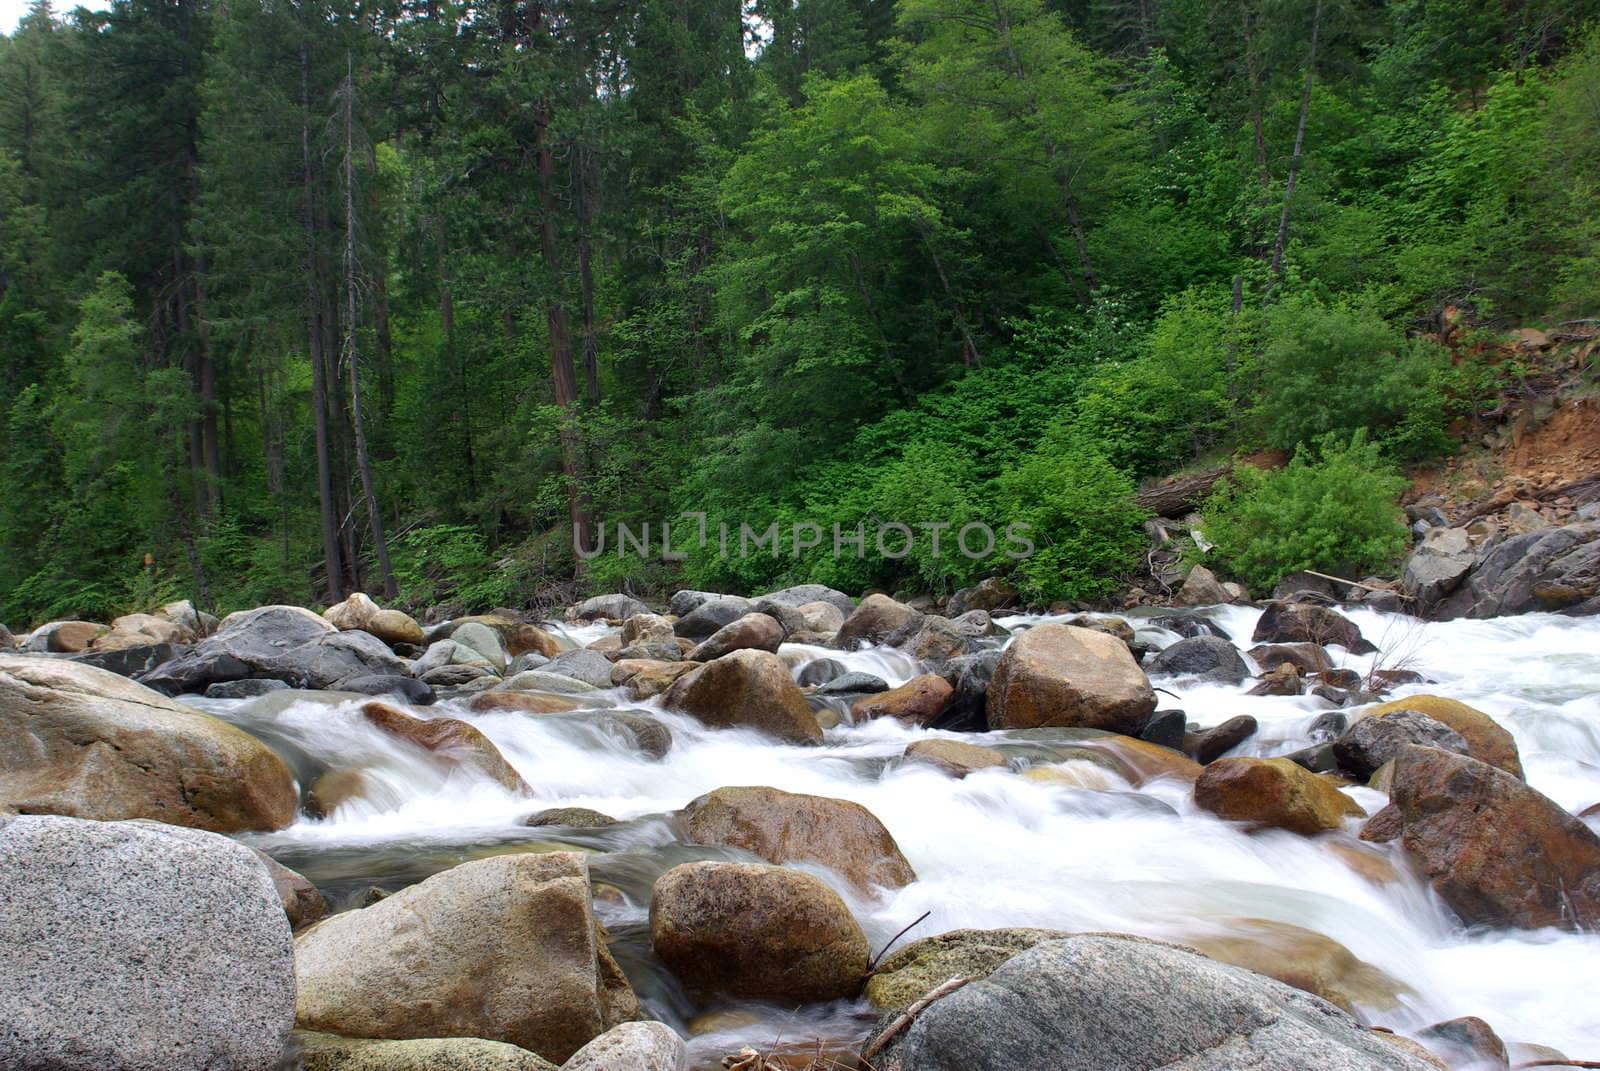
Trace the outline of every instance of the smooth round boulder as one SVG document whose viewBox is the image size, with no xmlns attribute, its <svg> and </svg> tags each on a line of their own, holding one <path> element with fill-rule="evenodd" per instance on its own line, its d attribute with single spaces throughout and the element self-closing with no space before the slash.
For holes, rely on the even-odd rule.
<svg viewBox="0 0 1600 1071">
<path fill-rule="evenodd" d="M 960 778 L 982 769 L 1005 768 L 1008 764 L 1005 755 L 994 748 L 941 738 L 913 741 L 903 754 L 907 760 L 925 762 L 937 767 L 950 776 Z"/>
<path fill-rule="evenodd" d="M 824 736 L 804 697 L 782 660 L 770 652 L 743 650 L 729 654 L 689 672 L 673 683 L 663 699 L 668 709 L 684 711 L 712 728 L 756 728 L 794 744 L 820 744 Z"/>
<path fill-rule="evenodd" d="M 364 630 L 375 615 L 380 612 L 380 607 L 367 594 L 355 592 L 339 603 L 323 611 L 321 616 L 336 628 L 343 630 Z"/>
<path fill-rule="evenodd" d="M 502 1042 L 462 1037 L 395 1040 L 351 1038 L 299 1029 L 293 1037 L 297 1058 L 296 1071 L 557 1071 L 556 1065 L 525 1049 Z"/>
<path fill-rule="evenodd" d="M 1136 735 L 1156 708 L 1156 698 L 1148 680 L 1123 641 L 1103 632 L 1059 624 L 1044 624 L 1026 630 L 1001 654 L 987 692 L 987 720 L 992 729 L 1022 729 L 1042 727 L 1084 727 Z"/>
<path fill-rule="evenodd" d="M 687 656 L 692 661 L 708 662 L 737 650 L 756 650 L 776 652 L 785 635 L 784 628 L 775 618 L 764 613 L 749 613 L 723 626 L 695 647 Z"/>
<path fill-rule="evenodd" d="M 360 715 L 365 722 L 388 735 L 406 742 L 473 776 L 494 781 L 507 791 L 519 795 L 532 795 L 532 789 L 487 736 L 470 723 L 448 717 L 418 718 L 380 701 L 362 704 Z"/>
<path fill-rule="evenodd" d="M 294 964 L 290 925 L 267 871 L 253 851 L 223 836 L 148 822 L 96 822 L 56 816 L 0 817 L 0 945 L 9 951 L 0 960 L 0 1068 L 60 1071 L 253 1071 L 276 1066 L 294 1017 Z"/>
<path fill-rule="evenodd" d="M 1210 728 L 1194 733 L 1185 735 L 1183 750 L 1202 765 L 1207 765 L 1255 734 L 1258 729 L 1257 719 L 1249 715 L 1238 715 Z"/>
<path fill-rule="evenodd" d="M 680 617 L 673 625 L 676 636 L 692 640 L 702 640 L 712 635 L 723 627 L 752 612 L 754 605 L 751 600 L 737 596 L 717 596 L 698 605 L 690 612 Z"/>
<path fill-rule="evenodd" d="M 1226 639 L 1214 636 L 1200 636 L 1180 640 L 1161 651 L 1147 664 L 1149 675 L 1193 677 L 1204 683 L 1239 684 L 1249 676 L 1249 669 L 1233 644 Z"/>
<path fill-rule="evenodd" d="M 1428 746 L 1460 754 L 1469 753 L 1469 747 L 1464 737 L 1443 723 L 1415 710 L 1402 708 L 1379 715 L 1361 718 L 1332 741 L 1333 751 L 1341 769 L 1358 780 L 1367 781 L 1382 766 L 1395 758 L 1401 748 L 1409 743 Z"/>
<path fill-rule="evenodd" d="M 865 892 L 876 886 L 898 888 L 913 882 L 917 876 L 887 829 L 868 809 L 854 802 L 812 795 L 792 793 L 769 787 L 723 787 L 694 799 L 679 813 L 687 842 L 741 848 L 775 865 L 808 860 L 831 868 Z"/>
<path fill-rule="evenodd" d="M 650 909 L 651 941 L 657 955 L 691 992 L 704 995 L 800 1004 L 852 997 L 860 991 L 870 955 L 866 936 L 839 895 L 816 876 L 779 866 L 722 862 L 694 862 L 671 868 L 654 884 Z"/>
<path fill-rule="evenodd" d="M 1363 637 L 1358 627 L 1347 618 L 1330 608 L 1315 603 L 1275 601 L 1267 604 L 1252 634 L 1252 643 L 1283 644 L 1306 643 L 1321 645 L 1337 644 L 1354 654 L 1374 653 L 1378 649 Z"/>
<path fill-rule="evenodd" d="M 931 724 L 945 711 L 954 696 L 954 688 L 944 677 L 934 674 L 923 674 L 897 687 L 858 699 L 851 706 L 852 716 L 858 723 L 881 717 L 892 717 L 906 724 L 925 727 Z"/>
<path fill-rule="evenodd" d="M 1277 828 L 1307 835 L 1341 828 L 1346 818 L 1365 815 L 1361 807 L 1323 778 L 1286 758 L 1258 758 L 1236 757 L 1219 759 L 1206 766 L 1195 784 L 1194 797 L 1198 806 L 1222 818 L 1244 822 L 1256 828 Z"/>
<path fill-rule="evenodd" d="M 1444 724 L 1465 738 L 1470 756 L 1521 778 L 1523 773 L 1517 746 L 1511 734 L 1486 714 L 1456 700 L 1430 694 L 1419 694 L 1371 706 L 1357 717 L 1382 716 L 1401 709 L 1416 711 Z"/>
<path fill-rule="evenodd" d="M 611 687 L 614 668 L 612 661 L 599 651 L 588 649 L 577 649 L 560 653 L 538 669 L 542 672 L 557 674 L 581 681 L 593 687 L 602 689 Z"/>
<path fill-rule="evenodd" d="M 592 1041 L 562 1065 L 561 1071 L 688 1071 L 689 1059 L 686 1044 L 678 1034 L 663 1023 L 649 1021 L 620 1024 Z"/>
<path fill-rule="evenodd" d="M 864 599 L 849 615 L 837 631 L 834 645 L 841 650 L 853 651 L 863 644 L 881 644 L 892 634 L 909 626 L 922 617 L 921 612 L 882 594 L 873 594 Z"/>
<path fill-rule="evenodd" d="M 567 620 L 578 622 L 588 622 L 598 620 L 623 621 L 635 615 L 648 612 L 648 607 L 637 599 L 622 593 L 608 593 L 594 596 L 576 605 L 567 611 Z"/>
<path fill-rule="evenodd" d="M 382 609 L 372 614 L 363 629 L 392 647 L 403 645 L 421 648 L 426 640 L 421 626 L 409 615 L 394 609 Z"/>
<path fill-rule="evenodd" d="M 30 656 L 0 658 L 0 809 L 105 820 L 145 818 L 219 832 L 281 829 L 295 821 L 299 795 L 288 766 L 268 746 L 224 721 L 182 705 L 115 673 L 65 660 Z"/>
<path fill-rule="evenodd" d="M 295 964 L 298 983 L 297 1026 L 356 1037 L 389 1039 L 475 1037 L 517 1045 L 552 1061 L 563 1061 L 610 1027 L 639 1016 L 637 999 L 602 941 L 593 915 L 586 857 L 576 852 L 501 855 L 462 864 L 360 909 L 332 916 L 302 933 L 296 941 Z"/>
</svg>

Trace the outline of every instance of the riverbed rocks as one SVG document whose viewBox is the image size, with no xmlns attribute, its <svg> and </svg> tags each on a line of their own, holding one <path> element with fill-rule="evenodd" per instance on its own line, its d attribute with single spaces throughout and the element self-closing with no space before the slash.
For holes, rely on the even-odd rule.
<svg viewBox="0 0 1600 1071">
<path fill-rule="evenodd" d="M 1286 1071 L 1430 1071 L 1433 1065 L 1388 1044 L 1330 1003 L 1268 978 L 1215 961 L 1188 949 L 1127 936 L 1082 934 L 1041 942 L 1011 957 L 986 977 L 967 984 L 925 1008 L 912 1023 L 887 1041 L 876 1063 L 930 1071 L 1006 1071 L 1034 1067 L 1065 1071 L 1148 1071 L 1172 1066 L 1220 1071 L 1248 1066 Z"/>
<path fill-rule="evenodd" d="M 674 1030 L 660 1022 L 640 1021 L 620 1024 L 592 1041 L 562 1065 L 561 1071 L 688 1071 L 689 1059 L 686 1045 Z"/>
<path fill-rule="evenodd" d="M 768 787 L 724 787 L 696 798 L 677 815 L 687 842 L 744 849 L 770 863 L 813 862 L 831 868 L 864 892 L 876 887 L 899 888 L 915 880 L 916 875 L 890 833 L 868 809 L 850 801 L 788 792 Z"/>
<path fill-rule="evenodd" d="M 784 627 L 775 618 L 764 613 L 749 613 L 723 626 L 696 646 L 687 656 L 691 661 L 708 662 L 738 650 L 754 650 L 776 652 L 785 637 Z"/>
<path fill-rule="evenodd" d="M 60 659 L 18 656 L 0 659 L 0 808 L 104 820 L 146 818 L 220 832 L 279 829 L 294 821 L 298 800 L 294 781 L 285 763 L 257 739 L 217 718 L 188 708 L 114 673 Z"/>
<path fill-rule="evenodd" d="M 1454 592 L 1476 562 L 1477 552 L 1470 535 L 1465 528 L 1434 527 L 1426 530 L 1406 560 L 1401 579 L 1403 590 L 1413 598 L 1415 612 L 1422 616 L 1429 616 L 1444 598 Z"/>
<path fill-rule="evenodd" d="M 1174 604 L 1179 606 L 1194 607 L 1224 605 L 1233 601 L 1232 595 L 1208 568 L 1196 564 L 1189 572 L 1174 599 Z"/>
<path fill-rule="evenodd" d="M 879 963 L 865 987 L 864 996 L 874 1008 L 882 1011 L 903 1009 L 922 999 L 941 984 L 953 977 L 976 979 L 986 977 L 1012 957 L 1040 943 L 1072 936 L 1069 932 L 1048 929 L 1014 927 L 991 929 L 959 929 L 913 941 L 894 951 Z"/>
<path fill-rule="evenodd" d="M 1537 611 L 1593 613 L 1600 605 L 1600 522 L 1592 521 L 1561 526 L 1544 526 L 1483 544 L 1471 569 L 1452 592 L 1433 606 L 1433 617 L 1445 619 L 1459 617 L 1483 618 Z"/>
<path fill-rule="evenodd" d="M 1226 639 L 1214 636 L 1200 636 L 1180 640 L 1161 651 L 1148 663 L 1147 670 L 1151 676 L 1165 675 L 1197 678 L 1200 682 L 1238 685 L 1250 675 L 1248 667 L 1233 644 Z"/>
<path fill-rule="evenodd" d="M 944 711 L 954 696 L 954 689 L 946 679 L 936 674 L 922 674 L 897 687 L 858 699 L 851 706 L 852 717 L 859 722 L 881 717 L 892 717 L 906 724 L 926 727 L 934 722 Z"/>
<path fill-rule="evenodd" d="M 254 1071 L 275 1066 L 294 1019 L 294 969 L 290 926 L 266 870 L 251 850 L 222 836 L 143 822 L 96 822 L 56 816 L 28 815 L 0 820 L 0 943 L 7 951 L 0 962 L 0 1067 L 57 1071 Z"/>
<path fill-rule="evenodd" d="M 392 1040 L 354 1038 L 300 1029 L 292 1036 L 300 1071 L 557 1071 L 556 1065 L 525 1049 L 501 1042 L 463 1037 Z"/>
<path fill-rule="evenodd" d="M 1289 643 L 1285 644 L 1260 644 L 1250 649 L 1247 653 L 1257 664 L 1264 673 L 1273 671 L 1283 664 L 1290 664 L 1303 678 L 1319 674 L 1333 668 L 1332 662 L 1324 648 L 1314 643 Z"/>
<path fill-rule="evenodd" d="M 870 955 L 866 936 L 839 895 L 816 876 L 779 866 L 709 861 L 683 864 L 668 871 L 654 885 L 650 909 L 651 940 L 657 955 L 691 992 L 701 995 L 791 1002 L 814 1002 L 855 996 L 860 990 Z"/>
<path fill-rule="evenodd" d="M 754 611 L 754 604 L 751 600 L 737 596 L 716 596 L 697 605 L 692 611 L 679 617 L 673 627 L 676 636 L 698 641 L 708 638 L 725 626 Z"/>
<path fill-rule="evenodd" d="M 999 657 L 986 698 L 987 723 L 993 729 L 1015 729 L 1048 726 L 1088 727 L 1136 735 L 1155 709 L 1155 693 L 1125 644 L 1114 636 L 1068 625 L 1044 624 L 1023 632 Z"/>
<path fill-rule="evenodd" d="M 907 747 L 903 756 L 908 760 L 927 763 L 958 779 L 983 769 L 1005 769 L 1009 763 L 1003 752 L 993 748 L 944 738 L 916 740 Z"/>
<path fill-rule="evenodd" d="M 503 855 L 461 864 L 362 909 L 332 916 L 303 933 L 296 941 L 295 962 L 298 985 L 297 1024 L 303 1028 L 368 1038 L 478 1037 L 517 1045 L 559 1063 L 610 1027 L 639 1016 L 637 1000 L 600 938 L 592 910 L 586 859 L 580 852 Z"/>
<path fill-rule="evenodd" d="M 1511 774 L 1470 757 L 1410 744 L 1402 748 L 1393 763 L 1390 827 L 1398 826 L 1401 847 L 1444 901 L 1466 922 L 1526 929 L 1553 925 L 1575 930 L 1600 925 L 1600 838 L 1587 825 Z"/>
<path fill-rule="evenodd" d="M 1225 819 L 1244 822 L 1255 828 L 1277 828 L 1308 835 L 1340 828 L 1347 818 L 1365 815 L 1361 807 L 1324 778 L 1285 758 L 1257 758 L 1235 757 L 1219 759 L 1207 765 L 1195 785 L 1194 798 L 1198 806 Z"/>
<path fill-rule="evenodd" d="M 86 651 L 96 639 L 110 631 L 106 625 L 88 621 L 66 620 L 46 623 L 33 631 L 23 645 L 24 650 L 33 653 L 78 653 Z"/>
<path fill-rule="evenodd" d="M 562 652 L 539 667 L 539 671 L 561 675 L 601 689 L 611 687 L 615 664 L 601 652 L 590 649 L 576 649 Z"/>
<path fill-rule="evenodd" d="M 835 647 L 845 651 L 855 650 L 863 644 L 879 644 L 885 642 L 890 635 L 907 627 L 921 617 L 921 612 L 882 594 L 874 594 L 866 597 L 848 616 L 835 637 Z"/>
<path fill-rule="evenodd" d="M 1412 991 L 1388 973 L 1356 957 L 1346 946 L 1316 931 L 1274 920 L 1255 918 L 1232 918 L 1220 920 L 1216 925 L 1182 934 L 1181 942 L 1219 961 L 1272 977 L 1299 990 L 1317 995 L 1351 1014 L 1393 1011 Z"/>
<path fill-rule="evenodd" d="M 1267 604 L 1252 634 L 1252 642 L 1259 644 L 1278 644 L 1307 643 L 1319 645 L 1338 645 L 1355 654 L 1372 653 L 1378 649 L 1363 637 L 1358 627 L 1346 617 L 1327 607 L 1312 603 L 1300 602 L 1274 601 Z"/>
<path fill-rule="evenodd" d="M 682 711 L 715 728 L 755 727 L 791 743 L 813 744 L 822 742 L 822 732 L 805 699 L 782 660 L 768 651 L 739 650 L 698 667 L 681 677 L 667 691 L 663 701 L 668 708 Z"/>
<path fill-rule="evenodd" d="M 1434 695 L 1420 694 L 1375 705 L 1364 711 L 1362 717 L 1381 717 L 1397 710 L 1413 710 L 1444 724 L 1465 739 L 1470 756 L 1521 778 L 1523 773 L 1517 746 L 1511 734 L 1486 714 L 1456 700 Z"/>
<path fill-rule="evenodd" d="M 1418 711 L 1402 707 L 1359 719 L 1333 742 L 1333 751 L 1341 769 L 1358 780 L 1367 781 L 1381 767 L 1396 757 L 1401 748 L 1408 744 L 1416 744 L 1462 754 L 1470 753 L 1466 739 L 1445 724 Z"/>
<path fill-rule="evenodd" d="M 567 610 L 567 620 L 575 622 L 589 622 L 599 620 L 622 622 L 635 615 L 648 612 L 648 606 L 636 599 L 623 593 L 611 593 L 593 596 Z"/>
<path fill-rule="evenodd" d="M 520 795 L 531 795 L 532 790 L 487 736 L 470 723 L 447 717 L 419 718 L 380 701 L 362 704 L 360 715 L 367 723 L 387 734 L 410 744 L 443 760 L 453 768 L 466 772 L 468 776 L 492 780 L 509 792 Z"/>
<path fill-rule="evenodd" d="M 1185 735 L 1183 750 L 1200 765 L 1208 765 L 1256 733 L 1258 726 L 1257 719 L 1249 715 L 1238 715 L 1210 728 Z"/>
</svg>

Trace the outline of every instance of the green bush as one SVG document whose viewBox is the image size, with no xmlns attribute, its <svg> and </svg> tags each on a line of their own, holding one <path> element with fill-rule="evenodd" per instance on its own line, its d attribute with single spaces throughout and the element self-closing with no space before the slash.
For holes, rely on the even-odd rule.
<svg viewBox="0 0 1600 1071">
<path fill-rule="evenodd" d="M 1067 433 L 1050 436 L 1030 457 L 999 479 L 999 521 L 1030 524 L 1034 553 L 1016 563 L 1014 579 L 1020 591 L 1037 602 L 1059 599 L 1093 600 L 1110 595 L 1120 586 L 1120 578 L 1136 565 L 1145 542 L 1141 526 L 1147 515 L 1132 500 L 1134 485 L 1095 445 L 1079 435 Z M 1011 564 L 1002 554 L 994 563 Z"/>
<path fill-rule="evenodd" d="M 1395 500 L 1407 483 L 1383 458 L 1377 446 L 1359 432 L 1346 439 L 1330 434 L 1312 448 L 1302 447 L 1286 467 L 1269 472 L 1241 465 L 1202 510 L 1204 535 L 1216 546 L 1209 557 L 1252 588 L 1268 590 L 1289 572 L 1308 569 L 1343 575 L 1365 575 L 1393 567 L 1408 546 L 1408 529 Z"/>
<path fill-rule="evenodd" d="M 449 598 L 461 601 L 470 609 L 483 610 L 513 602 L 518 582 L 524 578 L 521 570 L 502 567 L 490 553 L 483 535 L 475 529 L 464 525 L 434 525 L 413 530 L 396 539 L 391 546 L 393 567 L 403 603 L 415 607 Z"/>
</svg>

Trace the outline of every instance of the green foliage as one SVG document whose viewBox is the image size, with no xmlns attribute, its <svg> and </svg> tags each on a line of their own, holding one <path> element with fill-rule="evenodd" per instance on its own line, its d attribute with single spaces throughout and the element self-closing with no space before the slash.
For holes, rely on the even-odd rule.
<svg viewBox="0 0 1600 1071">
<path fill-rule="evenodd" d="M 1219 488 L 1202 510 L 1204 535 L 1216 546 L 1209 557 L 1254 590 L 1270 590 L 1283 575 L 1300 570 L 1317 570 L 1343 576 L 1365 576 L 1394 568 L 1410 543 L 1404 515 L 1395 502 L 1407 483 L 1384 459 L 1377 445 L 1358 432 L 1348 438 L 1329 434 L 1312 447 L 1301 447 L 1286 466 L 1272 471 L 1239 465 L 1230 481 Z"/>
<path fill-rule="evenodd" d="M 512 563 L 494 560 L 481 533 L 470 526 L 441 524 L 417 528 L 398 537 L 393 544 L 393 564 L 403 603 L 419 607 L 449 599 L 471 611 L 482 611 L 513 602 L 522 574 Z"/>
</svg>

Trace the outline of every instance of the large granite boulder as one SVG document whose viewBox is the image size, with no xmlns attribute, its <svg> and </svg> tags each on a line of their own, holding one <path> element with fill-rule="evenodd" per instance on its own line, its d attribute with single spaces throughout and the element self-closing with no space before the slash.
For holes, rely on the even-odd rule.
<svg viewBox="0 0 1600 1071">
<path fill-rule="evenodd" d="M 763 730 L 792 743 L 819 744 L 824 736 L 805 698 L 781 659 L 767 651 L 741 650 L 724 656 L 680 676 L 665 693 L 664 702 L 668 708 L 685 712 L 714 728 L 748 727 Z"/>
<path fill-rule="evenodd" d="M 657 955 L 694 994 L 806 1004 L 854 996 L 861 988 L 870 955 L 865 934 L 837 893 L 815 876 L 779 866 L 722 862 L 700 862 L 678 865 L 656 881 L 650 905 L 651 940 Z"/>
<path fill-rule="evenodd" d="M 1401 580 L 1403 590 L 1413 598 L 1412 610 L 1421 616 L 1429 616 L 1443 599 L 1454 592 L 1476 562 L 1477 552 L 1466 529 L 1437 527 L 1427 530 L 1412 551 L 1405 564 Z"/>
<path fill-rule="evenodd" d="M 1193 677 L 1204 683 L 1239 684 L 1250 675 L 1249 669 L 1235 646 L 1229 640 L 1216 636 L 1200 636 L 1179 640 L 1157 654 L 1147 665 L 1149 675 Z"/>
<path fill-rule="evenodd" d="M 494 781 L 507 791 L 519 795 L 532 795 L 532 789 L 481 730 L 467 722 L 447 717 L 418 718 L 382 702 L 369 702 L 360 707 L 360 714 L 364 721 L 388 735 L 404 741 L 472 777 Z"/>
<path fill-rule="evenodd" d="M 1051 726 L 1093 728 L 1136 735 L 1156 708 L 1156 698 L 1148 680 L 1121 639 L 1103 632 L 1059 624 L 1035 625 L 1021 635 L 1002 653 L 987 692 L 987 720 L 993 729 L 1021 729 Z"/>
<path fill-rule="evenodd" d="M 117 674 L 64 660 L 41 657 L 0 657 L 0 808 L 104 820 L 146 818 L 221 832 L 276 829 L 289 825 L 297 815 L 298 795 L 290 770 L 274 752 L 250 735 L 214 717 L 179 704 Z"/>
<path fill-rule="evenodd" d="M 1195 804 L 1223 818 L 1244 822 L 1256 828 L 1279 828 L 1307 835 L 1341 828 L 1346 818 L 1364 816 L 1362 808 L 1323 777 L 1286 758 L 1260 758 L 1234 757 L 1217 759 L 1206 766 L 1195 784 Z"/>
<path fill-rule="evenodd" d="M 798 608 L 810 603 L 819 602 L 828 604 L 834 607 L 847 617 L 855 608 L 856 602 L 843 592 L 820 584 L 803 584 L 768 593 L 759 598 L 783 607 Z"/>
<path fill-rule="evenodd" d="M 1388 1043 L 1328 1002 L 1249 971 L 1219 963 L 1191 950 L 1126 936 L 1084 933 L 1041 943 L 1012 957 L 985 978 L 971 982 L 933 1002 L 882 1046 L 874 1065 L 928 1071 L 1014 1071 L 1019 1068 L 1049 1068 L 1053 1071 L 1244 1071 L 1435 1071 L 1432 1065 Z"/>
<path fill-rule="evenodd" d="M 687 1048 L 682 1038 L 662 1022 L 641 1022 L 621 1023 L 589 1043 L 563 1065 L 561 1071 L 689 1071 L 689 1058 Z"/>
<path fill-rule="evenodd" d="M 1386 763 L 1395 758 L 1403 747 L 1409 744 L 1418 744 L 1466 755 L 1470 750 L 1466 739 L 1447 725 L 1416 710 L 1402 708 L 1359 719 L 1332 742 L 1332 748 L 1340 769 L 1359 780 L 1366 781 Z"/>
<path fill-rule="evenodd" d="M 723 626 L 696 646 L 687 656 L 691 661 L 708 662 L 738 650 L 756 650 L 776 652 L 784 639 L 784 628 L 775 618 L 764 613 L 749 613 Z"/>
<path fill-rule="evenodd" d="M 1475 565 L 1453 592 L 1434 607 L 1434 616 L 1442 618 L 1466 617 L 1483 618 L 1542 610 L 1590 613 L 1600 611 L 1600 521 L 1554 527 L 1547 527 L 1510 536 L 1482 551 Z"/>
<path fill-rule="evenodd" d="M 297 1052 L 296 1071 L 557 1071 L 557 1066 L 522 1048 L 502 1042 L 462 1037 L 398 1040 L 352 1038 L 300 1029 L 293 1038 Z"/>
<path fill-rule="evenodd" d="M 637 614 L 648 612 L 648 607 L 637 599 L 622 593 L 612 593 L 593 596 L 568 610 L 567 617 L 570 621 L 587 622 L 596 620 L 623 621 Z"/>
<path fill-rule="evenodd" d="M 0 1067 L 27 1071 L 254 1071 L 277 1066 L 294 1017 L 294 966 L 290 926 L 266 869 L 251 850 L 222 836 L 147 822 L 96 822 L 63 817 L 30 815 L 0 820 L 0 945 L 8 951 L 0 957 Z"/>
<path fill-rule="evenodd" d="M 674 624 L 674 631 L 677 636 L 695 640 L 708 638 L 720 629 L 753 612 L 754 604 L 751 600 L 737 596 L 717 596 L 698 605 L 690 612 L 680 617 Z"/>
<path fill-rule="evenodd" d="M 1288 644 L 1307 643 L 1321 645 L 1336 644 L 1355 654 L 1372 653 L 1378 649 L 1363 637 L 1358 626 L 1331 608 L 1314 603 L 1275 601 L 1267 604 L 1252 634 L 1252 642 L 1259 644 Z"/>
<path fill-rule="evenodd" d="M 281 680 L 295 688 L 334 689 L 345 680 L 382 674 L 405 674 L 405 664 L 378 638 L 362 631 L 343 632 L 311 611 L 291 606 L 269 606 L 228 615 L 214 634 L 196 645 L 193 651 L 142 676 L 142 683 L 169 694 L 201 692 L 210 684 L 249 677 Z"/>
<path fill-rule="evenodd" d="M 882 594 L 872 594 L 865 599 L 847 617 L 835 636 L 834 645 L 841 650 L 851 651 L 864 644 L 872 645 L 884 643 L 891 635 L 913 626 L 922 616 L 921 612 Z"/>
<path fill-rule="evenodd" d="M 613 1025 L 639 1017 L 637 999 L 602 941 L 593 915 L 586 858 L 578 852 L 503 855 L 462 864 L 359 910 L 332 916 L 298 936 L 295 959 L 299 990 L 296 1021 L 302 1028 L 368 1038 L 478 1037 L 518 1045 L 552 1061 L 563 1061 Z"/>
<path fill-rule="evenodd" d="M 868 809 L 850 801 L 792 793 L 769 787 L 728 787 L 715 790 L 690 802 L 680 814 L 686 840 L 692 843 L 741 848 L 773 864 L 813 861 L 836 871 L 865 892 L 875 886 L 902 887 L 917 877 L 889 832 Z"/>
<path fill-rule="evenodd" d="M 1383 717 L 1400 710 L 1415 711 L 1447 726 L 1465 740 L 1470 756 L 1521 778 L 1523 774 L 1518 748 L 1511 734 L 1486 714 L 1456 700 L 1433 695 L 1419 694 L 1374 705 L 1361 712 L 1360 718 Z"/>
<path fill-rule="evenodd" d="M 881 717 L 895 718 L 905 724 L 925 727 L 931 725 L 940 718 L 954 697 L 954 687 L 943 677 L 936 674 L 924 674 L 913 678 L 900 686 L 860 698 L 853 703 L 851 709 L 852 716 L 858 723 Z"/>
</svg>

